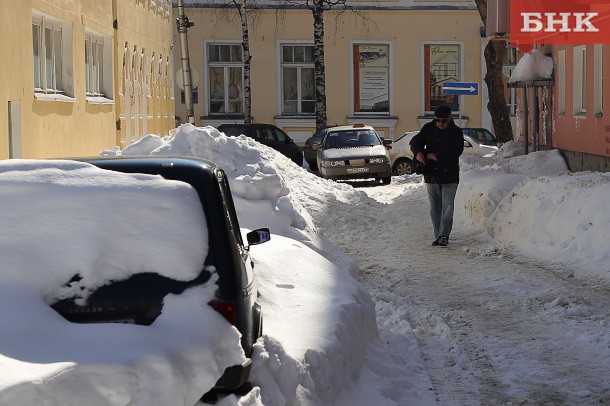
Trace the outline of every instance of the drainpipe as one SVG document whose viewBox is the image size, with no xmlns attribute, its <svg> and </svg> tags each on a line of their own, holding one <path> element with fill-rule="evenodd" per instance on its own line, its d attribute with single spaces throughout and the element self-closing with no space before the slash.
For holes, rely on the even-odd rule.
<svg viewBox="0 0 610 406">
<path fill-rule="evenodd" d="M 533 89 L 532 106 L 532 151 L 539 151 L 539 106 L 538 87 L 533 86 L 532 91 Z"/>
<path fill-rule="evenodd" d="M 194 23 L 189 21 L 188 17 L 184 14 L 184 7 L 183 0 L 178 0 L 178 9 L 177 28 L 179 35 L 180 44 L 184 91 L 185 95 L 185 99 L 187 122 L 193 124 L 195 123 L 192 96 L 192 82 L 188 46 L 187 38 L 188 40 L 187 32 L 188 28 L 194 26 Z"/>
</svg>

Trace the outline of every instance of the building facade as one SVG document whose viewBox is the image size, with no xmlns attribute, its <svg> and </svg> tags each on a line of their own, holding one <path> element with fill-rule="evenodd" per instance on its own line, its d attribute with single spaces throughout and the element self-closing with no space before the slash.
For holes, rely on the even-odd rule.
<svg viewBox="0 0 610 406">
<path fill-rule="evenodd" d="M 435 1 L 399 0 L 395 1 L 348 1 L 349 11 L 330 10 L 324 11 L 325 68 L 328 124 L 348 124 L 362 122 L 373 126 L 386 138 L 395 139 L 407 131 L 417 129 L 432 118 L 434 107 L 442 102 L 453 106 L 455 118 L 464 126 L 481 126 L 484 114 L 482 94 L 461 96 L 443 94 L 442 84 L 446 82 L 483 82 L 482 50 L 487 40 L 481 36 L 481 19 L 473 1 Z M 251 62 L 251 89 L 253 122 L 274 123 L 284 130 L 301 145 L 315 131 L 314 34 L 312 12 L 296 1 L 282 7 L 275 1 L 257 2 L 247 10 Z M 193 78 L 195 119 L 197 125 L 212 125 L 243 120 L 243 65 L 241 20 L 232 2 L 184 0 L 185 11 L 194 25 L 189 31 L 189 55 Z M 177 70 L 176 113 L 184 123 L 185 113 L 184 97 L 181 87 L 181 70 Z M 180 55 L 175 54 L 174 66 L 179 67 Z"/>
<path fill-rule="evenodd" d="M 571 171 L 584 171 L 589 170 L 606 172 L 610 171 L 610 116 L 604 112 L 610 102 L 608 79 L 610 72 L 610 48 L 608 44 L 592 43 L 571 44 L 565 43 L 565 36 L 559 36 L 538 40 L 532 46 L 546 56 L 552 58 L 553 66 L 553 74 L 549 80 L 535 81 L 527 86 L 511 90 L 517 94 L 516 115 L 516 137 L 521 140 L 526 140 L 532 151 L 538 148 L 554 148 L 560 150 L 565 158 Z M 507 39 L 511 39 L 510 0 L 489 0 L 487 26 L 491 37 L 498 36 Z M 579 2 L 566 3 L 568 8 L 577 4 L 583 6 L 588 4 L 592 10 L 602 13 L 605 21 L 608 11 L 604 2 L 583 1 Z M 517 52 L 518 60 L 525 54 Z"/>
<path fill-rule="evenodd" d="M 150 132 L 163 135 L 175 126 L 173 110 L 171 1 L 167 0 L 24 0 L 18 1 L 0 0 L 3 12 L 0 17 L 0 30 L 3 40 L 0 46 L 0 101 L 5 107 L 0 110 L 0 158 L 47 158 L 96 155 L 103 149 L 111 149 L 117 145 L 124 146 Z"/>
<path fill-rule="evenodd" d="M 610 78 L 610 47 L 606 44 L 584 44 L 580 45 L 552 45 L 544 48 L 553 57 L 555 73 L 552 99 L 549 103 L 552 116 L 547 134 L 552 140 L 552 146 L 561 150 L 572 171 L 594 170 L 606 172 L 610 171 L 610 115 L 604 113 L 604 108 L 610 105 L 608 81 L 603 78 Z M 540 109 L 549 109 L 549 106 L 541 105 Z"/>
</svg>

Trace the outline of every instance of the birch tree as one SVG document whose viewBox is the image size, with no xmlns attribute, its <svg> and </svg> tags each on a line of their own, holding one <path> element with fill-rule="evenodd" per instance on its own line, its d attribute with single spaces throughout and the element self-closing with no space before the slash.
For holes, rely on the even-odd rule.
<svg viewBox="0 0 610 406">
<path fill-rule="evenodd" d="M 244 123 L 248 124 L 252 122 L 251 87 L 251 59 L 249 39 L 248 21 L 246 9 L 246 0 L 233 0 L 233 2 L 236 6 L 240 17 L 242 34 L 242 49 L 243 67 L 244 71 L 243 75 L 244 105 Z"/>
<path fill-rule="evenodd" d="M 286 1 L 287 4 L 299 5 L 303 5 L 312 12 L 313 20 L 314 54 L 314 72 L 316 103 L 315 111 L 316 117 L 316 130 L 327 124 L 326 80 L 325 75 L 325 58 L 324 39 L 325 31 L 324 16 L 326 11 L 333 10 L 337 10 L 350 11 L 356 13 L 362 20 L 363 31 L 366 31 L 368 25 L 371 21 L 364 15 L 346 5 L 346 0 L 314 0 L 296 1 Z"/>
<path fill-rule="evenodd" d="M 489 102 L 488 100 L 487 108 L 491 116 L 495 134 L 501 144 L 513 140 L 513 135 L 512 126 L 504 92 L 504 87 L 503 74 L 502 70 L 506 51 L 506 40 L 500 39 L 495 39 L 489 41 L 484 50 L 484 54 L 487 70 L 484 80 L 488 88 Z M 485 26 L 487 19 L 487 0 L 475 0 L 480 16 Z"/>
</svg>

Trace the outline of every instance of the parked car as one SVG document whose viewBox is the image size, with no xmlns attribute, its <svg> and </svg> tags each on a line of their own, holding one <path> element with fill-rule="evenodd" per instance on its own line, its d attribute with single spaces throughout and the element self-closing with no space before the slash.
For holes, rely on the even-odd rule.
<svg viewBox="0 0 610 406">
<path fill-rule="evenodd" d="M 386 145 L 392 144 L 392 140 L 383 140 L 372 127 L 362 124 L 356 124 L 348 126 L 340 126 L 329 128 L 320 142 L 313 143 L 313 149 L 317 151 L 317 166 L 321 177 L 334 180 L 375 178 L 388 185 L 391 181 L 391 170 L 390 159 Z"/>
<path fill-rule="evenodd" d="M 289 158 L 299 166 L 303 166 L 303 154 L 300 149 L 288 135 L 283 130 L 272 124 L 251 123 L 253 124 L 226 123 L 218 126 L 217 130 L 224 133 L 228 136 L 236 137 L 242 134 L 255 140 L 276 150 Z"/>
<path fill-rule="evenodd" d="M 307 163 L 312 171 L 317 171 L 317 151 L 312 148 L 313 143 L 320 143 L 329 128 L 331 128 L 334 126 L 324 126 L 319 129 L 310 137 L 306 140 L 303 148 L 303 152 L 304 158 Z"/>
<path fill-rule="evenodd" d="M 410 131 L 406 132 L 392 143 L 392 148 L 389 152 L 392 166 L 392 173 L 396 175 L 407 175 L 412 174 L 414 170 L 413 165 L 413 155 L 411 151 L 409 143 L 411 140 L 419 131 Z"/>
<path fill-rule="evenodd" d="M 251 356 L 254 343 L 262 334 L 262 312 L 257 300 L 257 284 L 249 251 L 250 246 L 268 241 L 270 236 L 268 227 L 259 229 L 247 233 L 247 246 L 243 241 L 228 181 L 224 171 L 211 162 L 199 158 L 149 156 L 145 157 L 99 157 L 81 160 L 105 169 L 121 172 L 159 175 L 167 179 L 189 183 L 197 192 L 205 218 L 205 224 L 194 223 L 192 227 L 205 227 L 208 231 L 208 252 L 197 277 L 189 281 L 173 279 L 153 272 L 137 273 L 125 280 L 113 281 L 92 291 L 83 305 L 78 297 L 63 298 L 51 304 L 52 308 L 69 321 L 76 323 L 97 323 L 114 322 L 150 325 L 161 313 L 164 297 L 169 294 L 179 295 L 188 288 L 204 284 L 209 281 L 213 273 L 217 274 L 217 285 L 216 298 L 208 304 L 241 332 L 241 344 L 247 357 Z M 216 384 L 215 389 L 232 390 L 238 389 L 247 382 L 252 361 L 248 357 L 245 363 L 227 368 Z M 78 283 L 81 290 L 91 290 L 77 273 L 66 284 Z"/>
<path fill-rule="evenodd" d="M 468 136 L 480 144 L 492 146 L 497 147 L 498 142 L 495 136 L 488 130 L 484 128 L 464 128 L 462 129 L 464 136 Z"/>
<path fill-rule="evenodd" d="M 396 175 L 407 175 L 413 173 L 413 156 L 409 144 L 411 140 L 419 131 L 408 131 L 393 142 L 390 152 L 390 156 L 392 164 L 392 172 Z M 497 151 L 497 140 L 489 131 L 483 128 L 462 128 L 464 140 L 464 153 L 468 154 L 485 155 L 492 152 Z"/>
</svg>

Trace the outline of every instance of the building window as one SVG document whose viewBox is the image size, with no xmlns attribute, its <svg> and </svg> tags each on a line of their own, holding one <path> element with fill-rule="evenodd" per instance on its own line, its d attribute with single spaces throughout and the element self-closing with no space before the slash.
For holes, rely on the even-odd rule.
<svg viewBox="0 0 610 406">
<path fill-rule="evenodd" d="M 85 65 L 86 93 L 87 97 L 103 97 L 112 98 L 112 92 L 111 79 L 105 77 L 111 74 L 111 38 L 87 32 L 85 35 Z"/>
<path fill-rule="evenodd" d="M 424 69 L 424 104 L 426 113 L 432 113 L 438 105 L 445 104 L 451 106 L 453 112 L 459 111 L 459 97 L 456 95 L 449 95 L 443 94 L 443 84 L 446 82 L 461 82 L 462 62 L 460 44 L 424 44 L 424 53 L 423 57 Z"/>
<path fill-rule="evenodd" d="M 352 52 L 353 60 L 353 77 L 354 113 L 372 113 L 389 114 L 390 110 L 390 44 L 367 44 L 353 44 Z"/>
<path fill-rule="evenodd" d="M 573 83 L 574 87 L 573 106 L 573 113 L 576 115 L 582 115 L 586 113 L 586 46 L 578 46 L 573 48 Z"/>
<path fill-rule="evenodd" d="M 65 94 L 67 90 L 66 76 L 65 74 L 68 67 L 66 64 L 67 55 L 70 50 L 68 46 L 70 38 L 70 33 L 65 31 L 65 24 L 56 20 L 51 19 L 45 16 L 38 16 L 34 15 L 32 21 L 33 43 L 34 83 L 35 92 L 40 93 Z"/>
<path fill-rule="evenodd" d="M 597 43 L 594 47 L 594 114 L 599 115 L 603 113 L 603 45 Z"/>
<path fill-rule="evenodd" d="M 209 43 L 207 48 L 209 103 L 208 107 L 210 114 L 232 114 L 243 113 L 243 66 L 242 49 L 241 44 L 223 44 Z"/>
<path fill-rule="evenodd" d="M 516 88 L 507 86 L 509 80 L 513 72 L 517 62 L 516 55 L 517 55 L 516 48 L 510 45 L 511 44 L 506 44 L 506 48 L 503 63 L 503 69 L 502 67 L 503 76 L 504 92 L 507 103 L 507 107 L 510 115 L 516 115 L 517 105 L 517 95 Z"/>
<path fill-rule="evenodd" d="M 565 114 L 566 110 L 566 50 L 560 50 L 558 54 L 558 114 Z"/>
<path fill-rule="evenodd" d="M 282 47 L 281 66 L 282 84 L 282 114 L 315 114 L 315 92 L 314 69 L 314 47 L 310 45 L 284 44 Z"/>
<path fill-rule="evenodd" d="M 509 44 L 506 44 L 503 65 L 507 66 L 516 66 L 517 60 L 517 48 Z"/>
<path fill-rule="evenodd" d="M 503 66 L 503 73 L 504 93 L 507 104 L 507 107 L 510 115 L 515 115 L 517 107 L 517 95 L 516 88 L 512 87 L 508 87 L 507 84 L 514 70 L 514 66 Z"/>
</svg>

